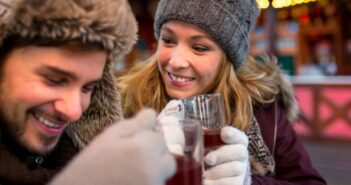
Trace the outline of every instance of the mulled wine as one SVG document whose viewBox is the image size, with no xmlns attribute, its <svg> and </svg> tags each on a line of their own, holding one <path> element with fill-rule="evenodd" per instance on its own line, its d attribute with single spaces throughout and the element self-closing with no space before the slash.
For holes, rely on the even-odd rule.
<svg viewBox="0 0 351 185">
<path fill-rule="evenodd" d="M 195 161 L 192 157 L 187 157 L 178 155 L 174 155 L 177 163 L 177 170 L 175 175 L 166 182 L 166 185 L 202 185 L 202 168 L 201 164 Z"/>
<path fill-rule="evenodd" d="M 221 138 L 220 135 L 220 130 L 216 130 L 212 131 L 212 130 L 205 129 L 203 133 L 204 135 L 204 141 L 205 153 L 208 153 L 208 150 L 213 150 L 219 147 L 220 146 L 224 145 L 224 143 Z"/>
</svg>

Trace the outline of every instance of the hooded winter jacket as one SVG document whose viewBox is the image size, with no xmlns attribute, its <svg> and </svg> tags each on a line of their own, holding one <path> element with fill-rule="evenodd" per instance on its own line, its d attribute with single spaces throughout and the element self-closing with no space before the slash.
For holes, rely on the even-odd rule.
<svg viewBox="0 0 351 185">
<path fill-rule="evenodd" d="M 120 104 L 120 98 L 117 92 L 113 70 L 114 63 L 122 59 L 125 54 L 129 52 L 137 38 L 137 27 L 135 19 L 127 0 L 0 0 L 0 48 L 3 47 L 4 40 L 9 37 L 37 39 L 36 38 L 61 41 L 63 42 L 73 40 L 85 43 L 93 42 L 101 44 L 108 52 L 107 62 L 103 74 L 103 79 L 96 87 L 93 92 L 90 106 L 80 119 L 76 122 L 69 125 L 63 134 L 55 150 L 46 156 L 42 156 L 35 154 L 29 152 L 17 145 L 0 129 L 0 185 L 9 184 L 44 184 L 74 156 L 78 151 L 82 149 L 99 133 L 108 126 L 120 120 L 123 116 Z"/>
<path fill-rule="evenodd" d="M 275 164 L 274 174 L 262 176 L 258 175 L 252 175 L 252 185 L 324 185 L 327 183 L 313 166 L 310 159 L 301 142 L 294 131 L 290 121 L 287 118 L 283 110 L 283 105 L 277 102 L 272 104 L 263 106 L 255 110 L 255 116 L 258 121 L 263 140 L 270 152 L 273 156 Z"/>
<path fill-rule="evenodd" d="M 257 160 L 250 159 L 252 169 L 259 173 L 256 174 L 252 173 L 252 185 L 324 185 L 327 183 L 324 179 L 313 166 L 311 161 L 301 142 L 293 129 L 292 124 L 296 119 L 298 115 L 298 105 L 296 101 L 293 88 L 291 84 L 282 72 L 277 65 L 271 65 L 272 69 L 277 72 L 277 76 L 279 83 L 280 92 L 276 99 L 276 102 L 255 107 L 254 113 L 259 127 L 260 134 L 256 135 L 255 138 L 262 137 L 263 144 L 255 139 L 250 139 L 249 151 L 251 149 L 250 153 L 254 153 Z M 271 167 L 265 160 L 267 149 L 270 156 L 272 156 L 273 164 Z M 267 173 L 267 169 L 272 171 Z M 253 152 L 251 148 L 255 148 Z M 262 162 L 255 163 L 260 160 Z"/>
</svg>

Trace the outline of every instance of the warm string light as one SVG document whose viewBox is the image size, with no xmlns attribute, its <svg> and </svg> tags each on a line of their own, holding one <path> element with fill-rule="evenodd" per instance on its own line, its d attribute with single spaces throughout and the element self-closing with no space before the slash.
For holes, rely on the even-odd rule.
<svg viewBox="0 0 351 185">
<path fill-rule="evenodd" d="M 272 7 L 275 8 L 285 8 L 287 7 L 296 5 L 304 3 L 308 3 L 318 1 L 316 0 L 273 0 L 272 3 Z M 269 0 L 257 0 L 258 5 L 260 9 L 264 9 L 268 8 L 270 4 Z"/>
<path fill-rule="evenodd" d="M 264 9 L 268 8 L 270 4 L 269 0 L 257 0 L 258 5 L 260 9 Z"/>
</svg>

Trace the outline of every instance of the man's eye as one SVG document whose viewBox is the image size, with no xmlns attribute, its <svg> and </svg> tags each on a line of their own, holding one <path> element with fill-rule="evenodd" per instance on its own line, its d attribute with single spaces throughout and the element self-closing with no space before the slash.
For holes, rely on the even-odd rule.
<svg viewBox="0 0 351 185">
<path fill-rule="evenodd" d="M 45 79 L 48 83 L 56 85 L 64 83 L 66 81 L 62 78 L 50 76 L 45 76 Z"/>
<path fill-rule="evenodd" d="M 89 85 L 84 87 L 83 86 L 82 92 L 85 93 L 90 93 L 94 91 L 92 90 L 94 90 L 96 85 Z"/>
</svg>

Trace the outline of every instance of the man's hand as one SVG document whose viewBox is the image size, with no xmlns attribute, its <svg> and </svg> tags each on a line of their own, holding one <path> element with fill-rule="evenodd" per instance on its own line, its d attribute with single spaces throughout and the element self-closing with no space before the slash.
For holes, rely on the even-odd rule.
<svg viewBox="0 0 351 185">
<path fill-rule="evenodd" d="M 206 155 L 204 160 L 206 164 L 213 167 L 207 169 L 204 173 L 204 185 L 247 185 L 251 184 L 249 156 L 247 148 L 248 144 L 248 139 L 246 135 L 241 131 L 235 128 L 228 126 L 226 126 L 221 129 L 221 139 L 227 144 L 215 150 L 210 152 Z"/>
<path fill-rule="evenodd" d="M 156 113 L 152 110 L 143 110 L 133 118 L 114 125 L 108 128 L 93 140 L 91 144 L 76 157 L 50 184 L 55 185 L 75 185 L 79 184 L 90 185 L 108 185 L 113 184 L 134 185 L 138 184 L 149 185 L 163 185 L 167 179 L 175 173 L 176 164 L 174 159 L 167 149 L 164 138 L 160 133 L 155 131 L 156 121 Z"/>
</svg>

